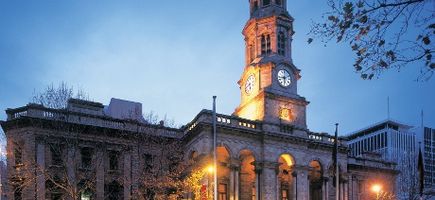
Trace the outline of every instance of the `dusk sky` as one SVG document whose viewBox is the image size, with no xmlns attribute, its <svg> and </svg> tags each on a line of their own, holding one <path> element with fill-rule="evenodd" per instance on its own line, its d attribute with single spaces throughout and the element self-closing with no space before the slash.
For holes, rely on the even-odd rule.
<svg viewBox="0 0 435 200">
<path fill-rule="evenodd" d="M 30 101 L 34 91 L 40 91 L 49 84 L 57 85 L 63 81 L 77 89 L 85 91 L 91 100 L 108 104 L 112 97 L 142 102 L 144 113 L 153 111 L 161 116 L 166 115 L 180 125 L 188 123 L 203 109 L 211 109 L 213 95 L 218 95 L 217 110 L 223 114 L 231 114 L 240 102 L 240 91 L 237 84 L 244 68 L 244 39 L 241 32 L 249 16 L 248 0 L 191 0 L 153 1 L 149 0 L 135 1 L 110 1 L 66 0 L 62 1 L 0 1 L 0 111 L 0 120 L 6 120 L 5 109 L 23 106 Z M 310 102 L 307 111 L 308 128 L 313 131 L 333 133 L 334 123 L 339 122 L 342 135 L 362 128 L 387 118 L 387 98 L 390 98 L 390 117 L 401 122 L 416 126 L 421 124 L 420 112 L 424 109 L 424 125 L 435 128 L 435 77 L 426 82 L 416 82 L 421 66 L 411 65 L 398 71 L 394 70 L 387 71 L 374 80 L 363 81 L 353 68 L 354 54 L 346 44 L 329 43 L 326 47 L 318 42 L 307 44 L 308 34 L 312 21 L 320 20 L 322 15 L 328 8 L 324 0 L 306 1 L 296 1 L 288 0 L 288 11 L 295 19 L 295 32 L 292 49 L 294 63 L 301 71 L 298 92 Z"/>
</svg>

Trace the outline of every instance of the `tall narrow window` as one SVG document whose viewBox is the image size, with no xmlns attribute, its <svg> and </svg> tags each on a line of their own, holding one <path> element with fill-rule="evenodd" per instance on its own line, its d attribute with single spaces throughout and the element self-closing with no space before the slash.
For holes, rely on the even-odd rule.
<svg viewBox="0 0 435 200">
<path fill-rule="evenodd" d="M 262 35 L 264 36 L 261 36 L 261 54 L 264 55 L 266 54 L 266 46 L 267 48 L 266 43 L 266 36 Z"/>
<path fill-rule="evenodd" d="M 254 11 L 258 10 L 258 1 L 255 0 L 253 3 L 253 11 L 256 12 Z"/>
<path fill-rule="evenodd" d="M 283 32 L 279 32 L 278 37 L 278 53 L 279 55 L 283 55 L 283 56 L 285 55 L 285 51 L 286 43 L 285 34 Z"/>
<path fill-rule="evenodd" d="M 261 38 L 261 54 L 263 55 L 270 54 L 271 52 L 271 48 L 270 35 L 263 35 Z"/>
<path fill-rule="evenodd" d="M 15 186 L 14 189 L 13 193 L 14 195 L 14 199 L 17 200 L 22 200 L 22 188 L 19 186 Z"/>
<path fill-rule="evenodd" d="M 284 184 L 282 184 L 281 187 L 281 200 L 289 200 L 289 190 L 288 185 Z"/>
<path fill-rule="evenodd" d="M 82 168 L 89 168 L 91 167 L 92 157 L 92 149 L 88 147 L 85 147 L 81 149 L 81 160 Z"/>
<path fill-rule="evenodd" d="M 218 187 L 218 200 L 227 200 L 227 185 L 225 184 L 219 184 Z"/>
<path fill-rule="evenodd" d="M 144 157 L 144 170 L 146 173 L 150 173 L 153 167 L 154 158 L 155 157 L 149 154 L 145 154 Z"/>
<path fill-rule="evenodd" d="M 254 185 L 251 190 L 252 200 L 256 200 L 256 189 Z"/>
<path fill-rule="evenodd" d="M 270 5 L 270 0 L 263 0 L 263 6 L 267 6 Z"/>
<path fill-rule="evenodd" d="M 15 165 L 21 165 L 23 164 L 22 159 L 22 149 L 20 147 L 16 147 L 14 150 Z"/>
<path fill-rule="evenodd" d="M 59 166 L 61 166 L 63 164 L 62 155 L 62 150 L 60 146 L 56 144 L 55 144 L 50 145 L 50 146 L 52 165 Z"/>
<path fill-rule="evenodd" d="M 249 48 L 250 61 L 252 62 L 255 58 L 256 57 L 255 54 L 255 50 L 254 45 L 250 45 Z"/>
<path fill-rule="evenodd" d="M 118 165 L 119 153 L 116 151 L 109 151 L 109 170 L 118 170 Z"/>
</svg>

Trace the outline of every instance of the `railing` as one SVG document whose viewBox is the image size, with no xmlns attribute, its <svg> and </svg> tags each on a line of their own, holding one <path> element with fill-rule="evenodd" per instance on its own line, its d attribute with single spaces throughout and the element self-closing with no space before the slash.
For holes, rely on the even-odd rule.
<svg viewBox="0 0 435 200">
<path fill-rule="evenodd" d="M 94 126 L 99 127 L 115 129 L 127 131 L 144 133 L 148 133 L 153 130 L 164 129 L 166 131 L 157 131 L 165 136 L 172 137 L 181 137 L 182 133 L 174 129 L 169 128 L 156 125 L 153 125 L 142 123 L 135 121 L 131 121 L 112 118 L 103 114 L 101 115 L 92 115 L 84 113 L 78 112 L 73 112 L 63 109 L 53 109 L 44 107 L 40 105 L 31 104 L 27 105 L 27 106 L 15 109 L 10 109 L 6 110 L 7 116 L 8 121 L 25 117 L 59 121 L 63 121 L 69 123 Z"/>
</svg>

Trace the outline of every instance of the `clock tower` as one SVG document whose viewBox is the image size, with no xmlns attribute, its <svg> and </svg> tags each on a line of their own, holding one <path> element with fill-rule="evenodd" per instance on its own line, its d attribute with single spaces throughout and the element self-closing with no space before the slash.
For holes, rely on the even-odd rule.
<svg viewBox="0 0 435 200">
<path fill-rule="evenodd" d="M 294 33 L 293 28 L 293 19 L 289 14 L 286 8 L 286 0 L 250 0 L 250 17 L 243 30 L 243 34 L 245 38 L 246 50 L 246 63 L 243 74 L 238 82 L 241 92 L 241 103 L 234 113 L 237 116 L 252 120 L 257 120 L 275 124 L 284 124 L 294 126 L 300 128 L 306 128 L 306 107 L 308 103 L 304 98 L 298 95 L 297 90 L 297 82 L 300 78 L 300 71 L 293 63 L 291 53 L 291 47 L 292 37 Z"/>
</svg>

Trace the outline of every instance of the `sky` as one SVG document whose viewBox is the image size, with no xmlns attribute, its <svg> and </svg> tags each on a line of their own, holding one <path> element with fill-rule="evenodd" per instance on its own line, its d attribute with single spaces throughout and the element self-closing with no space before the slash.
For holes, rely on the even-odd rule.
<svg viewBox="0 0 435 200">
<path fill-rule="evenodd" d="M 112 97 L 142 102 L 144 114 L 153 111 L 162 117 L 166 116 L 181 125 L 189 122 L 203 109 L 212 109 L 212 95 L 217 95 L 217 112 L 230 115 L 240 103 L 240 91 L 237 84 L 244 67 L 244 39 L 241 32 L 249 17 L 248 0 L 183 0 L 155 1 L 67 0 L 63 1 L 41 0 L 37 1 L 0 1 L 0 120 L 6 120 L 5 109 L 23 106 L 29 102 L 35 92 L 41 91 L 49 84 L 57 85 L 63 81 L 73 87 L 87 92 L 91 100 L 107 104 Z M 313 21 L 318 21 L 328 8 L 324 0 L 309 1 L 288 1 L 288 12 L 295 18 L 294 27 L 296 33 L 293 38 L 292 51 L 294 64 L 300 69 L 302 77 L 298 83 L 298 92 L 310 102 L 307 108 L 307 126 L 312 131 L 333 133 L 336 122 L 340 123 L 340 134 L 344 135 L 387 118 L 387 98 L 390 98 L 390 118 L 415 126 L 421 125 L 421 110 L 424 110 L 424 125 L 435 128 L 435 77 L 425 82 L 415 82 L 420 68 L 414 65 L 398 70 L 385 71 L 376 80 L 363 81 L 353 68 L 354 54 L 346 44 L 330 43 L 326 45 L 317 42 L 307 44 L 308 32 Z"/>
</svg>

